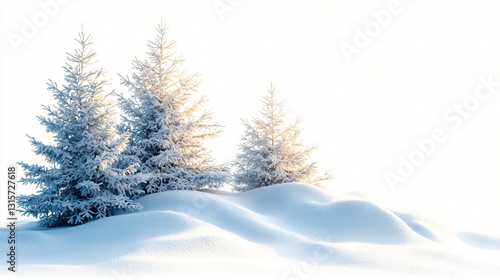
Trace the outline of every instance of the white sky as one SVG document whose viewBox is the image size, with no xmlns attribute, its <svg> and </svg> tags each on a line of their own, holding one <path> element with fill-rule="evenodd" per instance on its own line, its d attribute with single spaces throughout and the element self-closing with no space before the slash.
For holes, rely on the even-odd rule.
<svg viewBox="0 0 500 280">
<path fill-rule="evenodd" d="M 124 91 L 117 74 L 131 74 L 131 59 L 145 57 L 146 41 L 154 38 L 156 26 L 161 18 L 170 28 L 170 35 L 178 44 L 177 51 L 185 57 L 187 71 L 199 73 L 203 81 L 199 91 L 208 95 L 215 121 L 225 126 L 224 134 L 210 144 L 218 161 L 225 162 L 233 159 L 243 130 L 239 119 L 255 117 L 260 105 L 259 100 L 272 80 L 276 84 L 291 116 L 303 117 L 304 142 L 319 145 L 315 155 L 321 170 L 331 170 L 335 178 L 328 186 L 335 191 L 356 191 L 393 205 L 401 205 L 431 217 L 468 228 L 500 233 L 500 87 L 496 87 L 494 95 L 479 102 L 476 110 L 456 129 L 443 119 L 443 114 L 473 94 L 480 77 L 491 75 L 494 81 L 500 80 L 500 1 L 460 1 L 400 0 L 400 9 L 370 42 L 348 61 L 339 47 L 344 42 L 354 46 L 356 28 L 363 29 L 373 23 L 373 12 L 387 10 L 389 0 L 325 1 L 203 0 L 181 1 L 69 1 L 65 4 L 48 0 L 26 1 L 7 0 L 1 2 L 3 26 L 2 89 L 2 166 L 19 161 L 40 161 L 32 153 L 26 134 L 42 139 L 49 139 L 35 117 L 44 113 L 40 104 L 52 104 L 52 97 L 45 84 L 49 78 L 62 83 L 65 54 L 76 47 L 74 40 L 83 23 L 85 31 L 92 34 L 100 66 L 107 68 L 115 90 Z M 400 156 L 406 158 L 416 149 L 415 140 L 429 137 L 435 128 L 441 128 L 447 137 L 414 173 L 392 191 L 383 176 L 386 171 L 396 172 Z M 220 16 L 213 5 L 218 3 L 234 6 Z M 57 3 L 57 11 L 48 14 L 39 3 Z M 22 33 L 28 22 L 35 22 L 37 30 L 26 36 Z M 10 38 L 20 36 L 26 39 L 15 51 Z M 21 194 L 34 191 L 28 187 L 20 187 Z M 3 217 L 6 209 L 0 209 Z"/>
</svg>

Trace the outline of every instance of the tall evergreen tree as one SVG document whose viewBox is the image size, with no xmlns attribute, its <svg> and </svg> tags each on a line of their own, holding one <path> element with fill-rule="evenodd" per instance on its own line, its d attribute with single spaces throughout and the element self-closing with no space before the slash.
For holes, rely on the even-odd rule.
<svg viewBox="0 0 500 280">
<path fill-rule="evenodd" d="M 54 143 L 46 144 L 28 136 L 36 154 L 44 156 L 49 166 L 35 164 L 19 163 L 25 171 L 25 176 L 20 181 L 25 184 L 33 184 L 40 189 L 37 194 L 19 197 L 18 203 L 24 215 L 29 215 L 39 218 L 41 225 L 49 227 L 84 223 L 88 221 L 112 215 L 119 209 L 136 210 L 142 208 L 128 197 L 136 195 L 138 191 L 132 187 L 141 181 L 140 176 L 128 176 L 136 171 L 137 165 L 127 166 L 123 169 L 111 167 L 128 144 L 127 135 L 117 135 L 114 122 L 115 116 L 111 97 L 114 92 L 105 92 L 106 81 L 104 69 L 92 69 L 92 64 L 96 63 L 95 54 L 90 48 L 92 43 L 91 36 L 81 32 L 76 40 L 79 46 L 72 54 L 67 54 L 68 63 L 63 67 L 65 72 L 64 83 L 61 87 L 50 79 L 47 84 L 57 103 L 54 107 L 42 106 L 48 116 L 38 116 L 39 121 L 53 137 Z"/>
<path fill-rule="evenodd" d="M 263 107 L 261 111 L 262 118 L 254 118 L 251 122 L 243 120 L 245 131 L 239 148 L 240 152 L 233 164 L 236 170 L 234 176 L 236 190 L 247 190 L 282 183 L 293 182 L 316 183 L 322 180 L 332 179 L 329 174 L 317 175 L 317 169 L 316 162 L 310 163 L 308 161 L 315 147 L 305 147 L 300 139 L 301 131 L 298 118 L 291 124 L 286 124 L 286 115 L 283 110 L 283 103 L 277 99 L 277 90 L 272 82 L 268 88 L 268 94 L 262 98 Z"/>
<path fill-rule="evenodd" d="M 171 190 L 188 190 L 219 187 L 230 180 L 230 175 L 226 167 L 216 165 L 209 152 L 204 146 L 204 142 L 208 139 L 216 137 L 220 132 L 220 126 L 211 123 L 211 111 L 202 111 L 206 100 L 205 95 L 194 101 L 193 96 L 197 91 L 199 83 L 197 75 L 188 75 L 185 70 L 180 69 L 183 59 L 174 52 L 175 42 L 167 39 L 167 27 L 161 23 L 157 29 L 157 35 L 154 41 L 148 41 L 147 59 L 143 60 L 135 59 L 132 63 L 135 73 L 130 77 L 122 77 L 122 84 L 126 86 L 130 93 L 130 98 L 119 94 L 119 102 L 123 111 L 121 130 L 130 133 L 130 141 L 121 162 L 127 164 L 134 161 L 140 161 L 139 172 L 147 175 L 149 179 L 138 187 L 148 193 L 153 193 Z"/>
</svg>

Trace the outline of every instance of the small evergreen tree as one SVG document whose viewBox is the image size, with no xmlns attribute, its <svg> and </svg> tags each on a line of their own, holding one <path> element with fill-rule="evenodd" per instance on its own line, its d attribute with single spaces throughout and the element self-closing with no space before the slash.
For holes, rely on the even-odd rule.
<svg viewBox="0 0 500 280">
<path fill-rule="evenodd" d="M 123 169 L 111 167 L 127 144 L 127 135 L 117 136 L 115 127 L 113 105 L 110 93 L 104 92 L 107 81 L 104 77 L 105 73 L 104 69 L 90 69 L 95 60 L 95 54 L 90 48 L 92 41 L 90 36 L 81 32 L 76 40 L 80 47 L 72 54 L 67 54 L 68 63 L 63 67 L 65 72 L 65 84 L 61 86 L 50 80 L 46 83 L 57 103 L 55 107 L 43 106 L 48 116 L 37 116 L 40 122 L 53 137 L 55 144 L 45 144 L 28 136 L 36 154 L 44 156 L 50 166 L 44 166 L 35 164 L 19 163 L 25 171 L 25 176 L 20 181 L 25 184 L 33 184 L 40 189 L 37 194 L 19 197 L 18 203 L 24 215 L 29 215 L 39 218 L 42 226 L 50 227 L 84 223 L 88 221 L 112 215 L 119 209 L 136 210 L 142 208 L 128 197 L 136 195 L 137 191 L 132 186 L 140 183 L 140 176 L 128 176 L 136 171 L 136 165 L 127 166 Z"/>
<path fill-rule="evenodd" d="M 167 27 L 161 23 L 157 29 L 158 34 L 154 41 L 148 41 L 148 59 L 144 60 L 135 59 L 132 64 L 136 72 L 130 78 L 121 76 L 123 84 L 129 89 L 131 96 L 127 98 L 119 94 L 119 102 L 123 111 L 121 131 L 131 133 L 130 142 L 120 162 L 127 164 L 136 161 L 140 162 L 139 172 L 147 175 L 149 179 L 138 187 L 148 193 L 153 193 L 171 190 L 190 190 L 204 188 L 218 187 L 230 180 L 230 176 L 227 168 L 216 165 L 204 145 L 206 140 L 217 136 L 220 132 L 220 126 L 211 123 L 211 112 L 202 110 L 206 100 L 205 95 L 193 102 L 192 97 L 197 90 L 199 83 L 196 75 L 188 75 L 185 71 L 180 69 L 183 59 L 174 53 L 175 42 L 167 40 Z"/>
<path fill-rule="evenodd" d="M 322 180 L 332 179 L 328 173 L 318 176 L 316 163 L 307 163 L 315 147 L 305 147 L 299 138 L 301 133 L 298 119 L 290 124 L 286 124 L 286 116 L 283 110 L 283 103 L 277 99 L 277 91 L 272 82 L 268 88 L 268 95 L 263 97 L 262 102 L 264 106 L 261 111 L 262 118 L 254 118 L 251 122 L 243 120 L 245 131 L 239 148 L 240 152 L 233 163 L 236 170 L 234 175 L 235 189 L 241 191 L 282 183 L 293 182 L 316 183 Z"/>
</svg>

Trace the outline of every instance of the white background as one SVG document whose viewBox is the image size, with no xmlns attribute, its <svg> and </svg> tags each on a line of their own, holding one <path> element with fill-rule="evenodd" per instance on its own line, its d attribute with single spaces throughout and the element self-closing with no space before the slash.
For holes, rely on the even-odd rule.
<svg viewBox="0 0 500 280">
<path fill-rule="evenodd" d="M 76 47 L 74 39 L 82 28 L 93 35 L 100 66 L 107 68 L 113 84 L 108 89 L 125 90 L 119 83 L 118 74 L 132 74 L 131 61 L 134 57 L 145 58 L 146 42 L 154 38 L 156 25 L 162 20 L 170 27 L 170 38 L 177 41 L 177 51 L 186 58 L 185 66 L 190 73 L 199 72 L 203 81 L 198 91 L 207 95 L 216 121 L 225 126 L 224 133 L 209 144 L 218 162 L 228 162 L 234 158 L 243 129 L 239 119 L 257 116 L 261 98 L 271 80 L 275 83 L 291 117 L 302 117 L 303 138 L 306 143 L 319 145 L 314 156 L 321 170 L 331 170 L 335 180 L 324 184 L 334 192 L 355 191 L 388 205 L 410 208 L 444 224 L 498 235 L 500 225 L 500 86 L 491 97 L 479 102 L 476 110 L 455 129 L 442 116 L 475 92 L 480 76 L 500 82 L 500 1 L 422 1 L 400 0 L 400 13 L 392 14 L 386 25 L 382 26 L 358 52 L 347 58 L 340 48 L 343 43 L 355 46 L 357 31 L 375 23 L 373 14 L 387 9 L 389 1 L 263 1 L 197 0 L 193 1 L 69 1 L 65 3 L 46 0 L 32 1 L 6 0 L 1 3 L 3 26 L 2 49 L 2 179 L 8 163 L 44 161 L 33 155 L 26 133 L 48 143 L 51 138 L 38 123 L 36 116 L 45 114 L 40 105 L 54 104 L 45 84 L 49 78 L 62 83 L 65 54 Z M 397 172 L 400 157 L 406 158 L 417 149 L 415 140 L 426 138 L 437 128 L 443 129 L 447 137 L 414 173 L 394 188 L 390 188 L 384 177 L 385 172 Z M 20 185 L 19 193 L 32 193 L 34 188 Z M 35 23 L 36 30 L 26 34 L 27 22 Z M 48 12 L 39 3 L 57 3 Z M 12 40 L 20 37 L 25 39 L 18 47 Z M 6 194 L 5 188 L 1 193 L 2 205 Z M 2 206 L 0 212 L 5 218 L 6 208 Z"/>
</svg>

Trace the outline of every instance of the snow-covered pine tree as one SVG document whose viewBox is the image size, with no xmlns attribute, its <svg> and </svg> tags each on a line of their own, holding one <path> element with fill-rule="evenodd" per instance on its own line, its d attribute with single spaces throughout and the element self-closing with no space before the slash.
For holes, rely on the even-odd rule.
<svg viewBox="0 0 500 280">
<path fill-rule="evenodd" d="M 283 109 L 283 102 L 277 99 L 277 90 L 272 82 L 268 88 L 268 94 L 262 98 L 263 107 L 261 111 L 262 118 L 255 118 L 250 122 L 246 120 L 242 120 L 245 130 L 240 147 L 240 151 L 232 165 L 236 168 L 234 176 L 235 190 L 243 191 L 275 184 L 291 182 L 315 183 L 332 178 L 329 174 L 317 175 L 317 167 L 316 162 L 310 163 L 308 161 L 315 147 L 305 147 L 300 138 L 301 131 L 298 118 L 291 124 L 286 124 L 286 115 Z"/>
<path fill-rule="evenodd" d="M 50 227 L 84 223 L 88 221 L 112 215 L 118 210 L 125 209 L 136 210 L 142 207 L 128 198 L 137 194 L 137 190 L 132 187 L 141 182 L 141 177 L 128 175 L 135 173 L 137 166 L 132 165 L 119 169 L 112 166 L 128 143 L 127 135 L 117 135 L 115 127 L 115 114 L 113 109 L 112 92 L 104 92 L 107 81 L 104 77 L 105 73 L 104 69 L 92 69 L 92 64 L 96 62 L 94 53 L 90 48 L 92 43 L 91 36 L 80 32 L 76 40 L 79 47 L 71 54 L 67 54 L 68 62 L 63 66 L 65 73 L 65 83 L 61 86 L 49 79 L 47 85 L 57 103 L 54 107 L 43 106 L 48 116 L 38 116 L 39 121 L 53 137 L 54 143 L 46 144 L 28 136 L 36 154 L 44 156 L 49 166 L 35 164 L 19 163 L 25 171 L 25 176 L 20 181 L 25 184 L 33 184 L 40 189 L 37 194 L 19 197 L 18 203 L 24 215 L 29 215 L 39 218 L 42 226 Z"/>
<path fill-rule="evenodd" d="M 120 130 L 131 134 L 130 142 L 120 162 L 127 164 L 131 161 L 140 161 L 139 171 L 149 177 L 148 181 L 137 186 L 148 194 L 170 190 L 190 190 L 206 188 L 217 188 L 230 180 L 230 175 L 227 167 L 217 165 L 211 157 L 210 152 L 203 146 L 206 140 L 216 137 L 220 132 L 220 126 L 211 123 L 211 111 L 202 111 L 207 98 L 203 96 L 196 100 L 192 100 L 199 84 L 198 75 L 190 75 L 180 68 L 183 59 L 174 52 L 175 42 L 167 39 L 167 27 L 161 22 L 157 28 L 157 35 L 154 41 L 148 41 L 147 59 L 143 60 L 135 59 L 132 63 L 135 73 L 130 77 L 121 76 L 122 82 L 129 90 L 130 96 L 119 95 L 119 102 L 124 113 Z"/>
</svg>

